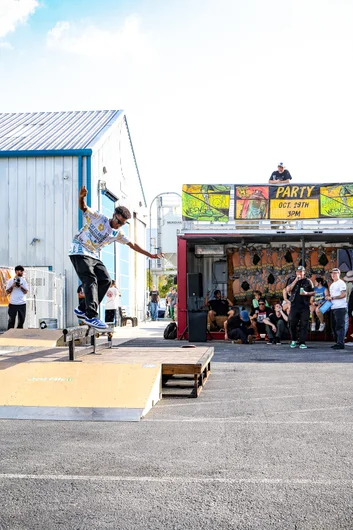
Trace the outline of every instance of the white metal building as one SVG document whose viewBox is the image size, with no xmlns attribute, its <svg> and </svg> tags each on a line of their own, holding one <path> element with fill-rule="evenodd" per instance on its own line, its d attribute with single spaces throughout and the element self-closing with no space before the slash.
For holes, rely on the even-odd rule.
<svg viewBox="0 0 353 530">
<path fill-rule="evenodd" d="M 129 225 L 125 225 L 124 229 L 131 240 L 145 247 L 146 211 L 146 202 L 125 114 L 121 111 L 55 112 L 0 114 L 0 194 L 2 201 L 0 212 L 0 223 L 2 234 L 0 241 L 0 266 L 13 266 L 21 264 L 28 267 L 45 267 L 66 277 L 66 305 L 67 325 L 73 325 L 77 321 L 72 312 L 77 303 L 77 293 L 78 279 L 68 257 L 68 251 L 73 236 L 83 224 L 82 212 L 78 208 L 78 191 L 83 184 L 88 188 L 87 204 L 110 217 L 116 205 L 121 204 L 129 208 L 133 216 Z M 121 305 L 126 307 L 127 311 L 140 319 L 144 317 L 144 302 L 146 257 L 130 250 L 126 245 L 114 244 L 105 248 L 101 257 L 113 279 L 115 278 L 122 294 Z"/>
</svg>

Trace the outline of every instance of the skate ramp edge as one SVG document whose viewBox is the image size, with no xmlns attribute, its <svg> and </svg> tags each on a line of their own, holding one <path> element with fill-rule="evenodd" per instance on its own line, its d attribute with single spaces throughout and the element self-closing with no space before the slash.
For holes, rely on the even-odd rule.
<svg viewBox="0 0 353 530">
<path fill-rule="evenodd" d="M 0 419 L 64 420 L 105 421 L 140 421 L 161 398 L 162 387 L 161 364 L 125 364 L 97 363 L 91 364 L 67 362 L 54 363 L 42 362 L 31 362 L 15 364 L 1 365 L 0 374 Z"/>
<path fill-rule="evenodd" d="M 0 346 L 24 346 L 53 347 L 62 344 L 63 331 L 59 329 L 52 330 L 48 329 L 32 328 L 34 329 L 11 329 L 3 333 L 0 337 Z"/>
</svg>

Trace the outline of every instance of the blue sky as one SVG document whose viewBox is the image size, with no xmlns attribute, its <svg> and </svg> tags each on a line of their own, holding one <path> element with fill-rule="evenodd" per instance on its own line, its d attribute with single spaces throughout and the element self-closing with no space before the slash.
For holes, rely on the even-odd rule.
<svg viewBox="0 0 353 530">
<path fill-rule="evenodd" d="M 320 0 L 181 0 L 77 1 L 59 0 L 0 0 L 0 112 L 122 108 L 126 111 L 148 200 L 163 191 L 180 191 L 182 183 L 217 182 L 231 183 L 266 182 L 279 161 L 284 161 L 296 182 L 352 181 L 350 158 L 353 115 L 352 97 L 353 91 L 353 3 L 347 0 L 326 1 Z"/>
</svg>

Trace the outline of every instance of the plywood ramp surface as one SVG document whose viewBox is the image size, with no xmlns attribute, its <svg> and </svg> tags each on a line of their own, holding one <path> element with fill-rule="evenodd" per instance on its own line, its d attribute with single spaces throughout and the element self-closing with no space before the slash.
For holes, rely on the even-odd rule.
<svg viewBox="0 0 353 530">
<path fill-rule="evenodd" d="M 11 329 L 7 331 L 0 336 L 0 346 L 39 346 L 54 347 L 63 335 L 62 330 L 34 329 L 19 329 Z"/>
<path fill-rule="evenodd" d="M 60 363 L 37 363 L 10 364 L 0 371 L 0 418 L 66 419 L 117 420 L 122 419 L 138 422 L 159 399 L 161 392 L 161 366 L 157 364 L 98 364 L 62 362 Z"/>
<path fill-rule="evenodd" d="M 180 347 L 154 348 L 126 348 L 122 345 L 121 347 L 104 350 L 101 350 L 102 358 L 99 359 L 97 356 L 84 356 L 84 362 L 91 363 L 99 362 L 112 363 L 143 363 L 148 362 L 162 364 L 197 364 L 206 356 L 213 355 L 214 348 L 205 347 L 185 348 Z"/>
</svg>

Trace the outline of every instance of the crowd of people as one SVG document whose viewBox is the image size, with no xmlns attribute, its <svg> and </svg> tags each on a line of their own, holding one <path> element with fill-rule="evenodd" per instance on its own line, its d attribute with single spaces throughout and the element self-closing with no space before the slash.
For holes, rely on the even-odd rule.
<svg viewBox="0 0 353 530">
<path fill-rule="evenodd" d="M 250 309 L 234 306 L 229 298 L 222 296 L 221 291 L 215 289 L 213 299 L 209 299 L 210 293 L 205 297 L 205 304 L 208 308 L 208 331 L 224 331 L 226 340 L 230 340 L 244 344 L 263 339 L 267 340 L 267 344 L 279 345 L 284 340 L 288 340 L 291 348 L 307 349 L 306 340 L 309 331 L 321 333 L 326 329 L 325 314 L 330 312 L 332 333 L 335 342 L 332 348 L 336 350 L 344 349 L 346 336 L 348 331 L 349 321 L 353 313 L 353 271 L 349 271 L 344 278 L 340 280 L 340 270 L 336 268 L 332 269 L 331 274 L 332 281 L 329 286 L 321 276 L 317 276 L 313 281 L 306 276 L 306 268 L 298 265 L 295 276 L 288 278 L 287 284 L 283 291 L 281 300 L 275 300 L 272 306 L 260 291 L 254 291 Z"/>
</svg>

